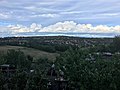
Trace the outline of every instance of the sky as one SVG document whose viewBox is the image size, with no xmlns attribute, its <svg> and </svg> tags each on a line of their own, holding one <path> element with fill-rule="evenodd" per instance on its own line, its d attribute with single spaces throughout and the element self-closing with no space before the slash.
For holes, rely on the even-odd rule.
<svg viewBox="0 0 120 90">
<path fill-rule="evenodd" d="M 28 33 L 48 32 L 59 33 L 108 33 L 114 33 L 119 35 L 120 33 L 120 0 L 0 0 L 0 37 L 9 36 L 15 35 L 14 36 L 20 35 L 21 32 L 23 34 Z"/>
</svg>

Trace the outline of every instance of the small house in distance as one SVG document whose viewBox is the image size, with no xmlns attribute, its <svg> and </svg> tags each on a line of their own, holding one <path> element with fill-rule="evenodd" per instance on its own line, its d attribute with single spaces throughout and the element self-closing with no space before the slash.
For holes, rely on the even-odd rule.
<svg viewBox="0 0 120 90">
<path fill-rule="evenodd" d="M 112 56 L 112 53 L 108 52 L 104 52 L 103 55 L 103 56 L 110 57 Z"/>
<path fill-rule="evenodd" d="M 5 77 L 9 78 L 12 74 L 16 72 L 16 70 L 14 66 L 7 64 L 2 64 L 4 65 L 0 65 L 0 72 L 4 74 L 5 76 Z"/>
</svg>

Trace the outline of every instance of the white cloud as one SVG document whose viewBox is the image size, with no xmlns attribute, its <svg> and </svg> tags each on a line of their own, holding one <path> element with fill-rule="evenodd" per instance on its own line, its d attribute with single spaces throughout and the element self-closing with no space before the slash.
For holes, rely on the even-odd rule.
<svg viewBox="0 0 120 90">
<path fill-rule="evenodd" d="M 94 26 L 90 24 L 78 24 L 72 21 L 67 21 L 63 22 L 59 22 L 53 25 L 51 25 L 47 27 L 43 27 L 39 32 L 62 32 L 66 33 L 69 32 L 84 33 L 120 33 L 120 26 L 119 25 L 117 26 L 111 27 L 113 26 L 110 27 L 106 25 L 100 25 Z"/>
<path fill-rule="evenodd" d="M 47 18 L 51 17 L 52 18 L 57 16 L 57 14 L 43 14 L 40 16 L 45 17 L 49 17 Z"/>
<path fill-rule="evenodd" d="M 0 19 L 9 19 L 10 17 L 10 15 L 6 14 L 0 13 Z"/>
<path fill-rule="evenodd" d="M 29 27 L 21 25 L 8 25 L 7 28 L 9 28 L 10 31 L 12 31 L 11 35 L 12 34 L 22 33 L 29 32 L 35 32 L 41 29 L 42 26 L 35 23 L 32 23 Z"/>
<path fill-rule="evenodd" d="M 78 24 L 73 21 L 66 21 L 62 22 L 59 22 L 55 24 L 45 27 L 43 27 L 43 26 L 39 24 L 33 23 L 29 26 L 27 27 L 28 26 L 18 25 L 9 25 L 5 27 L 5 26 L 0 27 L 1 29 L 2 30 L 3 28 L 3 31 L 0 32 L 1 33 L 9 32 L 9 34 L 14 34 L 14 35 L 19 33 L 23 33 L 36 32 L 46 32 L 61 33 L 113 33 L 120 34 L 120 27 L 119 25 L 115 26 L 109 26 L 111 27 L 104 25 L 100 25 L 94 26 L 90 24 Z"/>
<path fill-rule="evenodd" d="M 53 25 L 51 25 L 47 27 L 45 27 L 41 30 L 38 32 L 73 32 L 73 31 L 76 27 L 76 23 L 72 21 L 66 21 L 64 22 L 59 22 Z"/>
<path fill-rule="evenodd" d="M 60 15 L 54 14 L 40 14 L 38 15 L 33 15 L 30 17 L 42 17 L 49 18 L 53 18 L 58 16 Z"/>
</svg>

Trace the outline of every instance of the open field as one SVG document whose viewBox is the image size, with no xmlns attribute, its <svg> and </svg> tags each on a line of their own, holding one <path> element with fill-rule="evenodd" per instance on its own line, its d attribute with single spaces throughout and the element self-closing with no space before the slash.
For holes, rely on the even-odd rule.
<svg viewBox="0 0 120 90">
<path fill-rule="evenodd" d="M 34 59 L 43 58 L 48 58 L 50 60 L 55 60 L 58 55 L 59 57 L 59 54 L 55 53 L 50 53 L 43 51 L 38 50 L 36 49 L 24 47 L 18 46 L 0 46 L 0 54 L 1 54 L 5 53 L 4 54 L 8 51 L 6 50 L 14 49 L 15 50 L 19 50 L 23 52 L 24 52 L 25 55 L 29 55 L 33 57 Z"/>
</svg>

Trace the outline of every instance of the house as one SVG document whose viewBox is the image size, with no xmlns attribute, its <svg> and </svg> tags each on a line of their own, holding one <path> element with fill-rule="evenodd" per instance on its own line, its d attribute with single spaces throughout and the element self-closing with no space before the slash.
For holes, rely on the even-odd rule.
<svg viewBox="0 0 120 90">
<path fill-rule="evenodd" d="M 4 65 L 0 65 L 0 72 L 3 73 L 6 78 L 10 78 L 16 71 L 16 68 L 14 66 L 7 64 L 2 64 Z"/>
</svg>

